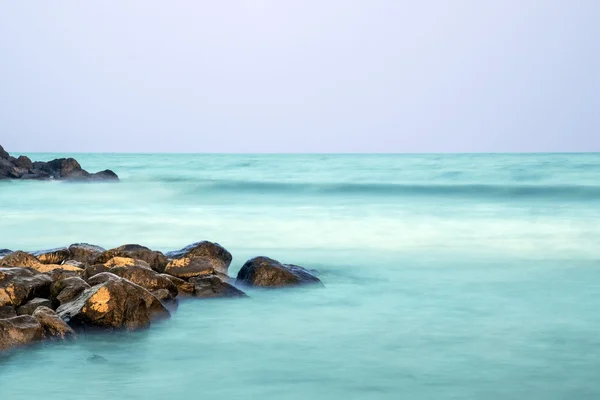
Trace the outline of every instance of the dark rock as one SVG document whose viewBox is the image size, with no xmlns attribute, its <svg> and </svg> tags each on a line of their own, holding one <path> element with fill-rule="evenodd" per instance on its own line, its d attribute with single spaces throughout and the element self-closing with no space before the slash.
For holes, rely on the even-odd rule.
<svg viewBox="0 0 600 400">
<path fill-rule="evenodd" d="M 96 264 L 85 268 L 83 275 L 83 278 L 86 280 L 100 273 L 107 272 L 110 270 L 108 267 L 103 264 Z"/>
<path fill-rule="evenodd" d="M 143 246 L 135 244 L 128 244 L 104 252 L 96 257 L 93 263 L 96 264 L 104 264 L 112 258 L 115 257 L 126 257 L 141 260 L 147 262 L 153 270 L 162 273 L 164 270 L 168 262 L 167 258 L 159 251 L 155 251 Z"/>
<path fill-rule="evenodd" d="M 294 265 L 287 265 L 266 257 L 256 257 L 246 262 L 239 271 L 236 282 L 238 284 L 261 287 L 280 287 L 314 283 L 321 284 L 321 281 L 309 271 L 304 268 Z"/>
<path fill-rule="evenodd" d="M 227 272 L 232 260 L 232 256 L 230 252 L 217 243 L 206 241 L 201 241 L 187 246 L 180 250 L 169 252 L 165 254 L 169 259 L 176 259 L 202 257 L 207 258 L 211 263 L 214 269 L 227 275 Z"/>
<path fill-rule="evenodd" d="M 247 295 L 242 291 L 230 284 L 225 282 L 217 276 L 211 275 L 212 276 L 196 277 L 192 278 L 188 281 L 195 286 L 195 297 L 210 298 L 235 297 L 247 297 Z"/>
<path fill-rule="evenodd" d="M 82 279 L 78 277 L 70 277 L 54 282 L 50 289 L 50 295 L 54 305 L 57 307 L 71 301 L 80 295 L 85 290 L 90 288 L 90 285 Z"/>
<path fill-rule="evenodd" d="M 106 358 L 101 356 L 97 354 L 90 355 L 87 359 L 88 362 L 100 364 L 107 363 L 108 361 Z"/>
<path fill-rule="evenodd" d="M 17 179 L 24 175 L 28 170 L 20 168 L 13 164 L 12 160 L 6 159 L 0 159 L 0 175 L 8 179 Z"/>
<path fill-rule="evenodd" d="M 195 290 L 195 289 L 194 285 L 182 279 L 166 274 L 161 274 L 161 276 L 165 277 L 171 281 L 173 283 L 174 283 L 177 288 L 178 292 L 178 296 L 193 295 Z"/>
<path fill-rule="evenodd" d="M 63 340 L 77 337 L 74 330 L 70 327 L 59 317 L 57 313 L 48 307 L 44 306 L 40 306 L 33 312 L 32 316 L 37 319 L 41 326 L 43 331 L 43 338 L 51 340 Z"/>
<path fill-rule="evenodd" d="M 7 255 L 0 260 L 0 266 L 23 267 L 33 267 L 37 266 L 41 263 L 37 258 L 30 254 L 22 251 L 16 251 Z"/>
<path fill-rule="evenodd" d="M 105 170 L 90 175 L 90 179 L 93 181 L 119 181 L 119 178 L 116 173 L 115 173 L 111 170 Z"/>
<path fill-rule="evenodd" d="M 33 164 L 31 160 L 26 156 L 20 155 L 14 163 L 17 167 L 29 170 L 33 168 Z"/>
<path fill-rule="evenodd" d="M 16 317 L 17 315 L 16 309 L 13 306 L 7 305 L 3 306 L 0 306 L 0 319 L 4 319 L 9 318 Z"/>
<path fill-rule="evenodd" d="M 0 306 L 11 305 L 15 307 L 21 306 L 29 300 L 35 297 L 48 297 L 52 280 L 49 276 L 37 272 L 37 271 L 27 268 L 0 268 Z"/>
<path fill-rule="evenodd" d="M 51 175 L 45 172 L 37 170 L 33 169 L 35 170 L 30 170 L 30 172 L 23 174 L 20 178 L 20 179 L 27 180 L 47 180 L 51 179 Z"/>
<path fill-rule="evenodd" d="M 0 319 L 0 351 L 8 350 L 10 348 L 23 345 L 42 340 L 44 332 L 41 325 L 37 319 L 28 315 L 24 315 L 6 319 Z"/>
<path fill-rule="evenodd" d="M 170 280 L 162 275 L 150 269 L 148 269 L 138 266 L 130 266 L 126 267 L 115 267 L 110 269 L 110 272 L 122 278 L 124 278 L 144 288 L 153 293 L 160 290 L 165 290 L 170 294 L 165 297 L 163 292 L 159 298 L 159 299 L 163 300 L 167 298 L 172 299 L 176 297 L 178 292 L 177 286 Z"/>
<path fill-rule="evenodd" d="M 8 249 L 0 249 L 0 258 L 2 258 L 12 253 L 12 251 Z"/>
<path fill-rule="evenodd" d="M 69 259 L 71 255 L 69 250 L 65 247 L 61 248 L 58 248 L 33 252 L 31 254 L 37 258 L 41 263 L 46 264 L 62 264 L 65 260 Z"/>
<path fill-rule="evenodd" d="M 114 257 L 103 264 L 108 268 L 121 267 L 125 267 L 136 266 L 150 270 L 152 270 L 149 264 L 145 261 L 132 258 L 128 257 Z"/>
<path fill-rule="evenodd" d="M 168 263 L 164 271 L 165 273 L 179 278 L 186 279 L 193 277 L 204 275 L 213 275 L 215 272 L 212 261 L 205 257 L 196 257 L 188 258 L 187 257 L 173 260 Z"/>
<path fill-rule="evenodd" d="M 44 273 L 51 277 L 54 282 L 64 279 L 72 277 L 81 277 L 85 271 L 77 268 L 74 270 L 55 269 Z M 62 264 L 67 267 L 73 267 L 67 264 Z"/>
<path fill-rule="evenodd" d="M 47 163 L 51 169 L 55 174 L 55 178 L 59 179 L 80 180 L 85 180 L 89 177 L 89 173 L 81 168 L 80 164 L 75 159 L 71 158 L 61 158 L 52 160 Z"/>
<path fill-rule="evenodd" d="M 0 159 L 8 159 L 9 157 L 9 153 L 5 151 L 3 147 L 0 144 Z"/>
<path fill-rule="evenodd" d="M 97 257 L 102 253 L 107 250 L 102 247 L 85 243 L 76 243 L 69 246 L 69 250 L 71 255 L 71 259 L 81 262 L 85 264 L 89 264 Z"/>
<path fill-rule="evenodd" d="M 102 272 L 93 276 L 87 280 L 87 281 L 90 286 L 94 286 L 110 281 L 120 281 L 121 279 L 120 277 L 112 273 L 108 272 Z"/>
<path fill-rule="evenodd" d="M 152 319 L 159 317 L 169 317 L 169 312 L 155 296 L 141 287 L 124 279 L 118 278 L 118 280 L 109 279 L 105 282 L 86 290 L 76 299 L 59 307 L 58 312 L 61 318 L 72 326 L 82 329 L 95 328 L 112 330 L 117 329 L 131 330 L 148 327 Z"/>
<path fill-rule="evenodd" d="M 52 308 L 52 303 L 50 300 L 42 298 L 34 298 L 18 308 L 16 311 L 18 315 L 32 315 L 35 310 L 39 307 L 43 306 L 47 307 Z"/>
</svg>

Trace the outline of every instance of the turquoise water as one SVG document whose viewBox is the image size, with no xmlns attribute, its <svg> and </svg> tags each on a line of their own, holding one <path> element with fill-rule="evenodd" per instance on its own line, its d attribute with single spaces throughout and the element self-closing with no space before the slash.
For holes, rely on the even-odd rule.
<svg viewBox="0 0 600 400">
<path fill-rule="evenodd" d="M 123 180 L 117 184 L 92 184 L 49 182 L 0 182 L 0 248 L 34 250 L 84 241 L 108 247 L 134 242 L 166 251 L 203 239 L 217 241 L 233 252 L 232 275 L 252 256 L 264 255 L 319 270 L 326 289 L 308 288 L 274 291 L 249 291 L 250 300 L 184 301 L 170 320 L 154 324 L 148 331 L 112 336 L 88 336 L 71 343 L 41 345 L 17 351 L 0 361 L 0 399 L 161 399 L 165 398 L 276 399 L 600 399 L 600 314 L 600 154 L 485 155 L 110 155 L 72 154 L 90 171 L 112 168 Z M 45 160 L 65 155 L 29 154 L 34 159 Z M 94 361 L 93 354 L 106 361 Z"/>
</svg>

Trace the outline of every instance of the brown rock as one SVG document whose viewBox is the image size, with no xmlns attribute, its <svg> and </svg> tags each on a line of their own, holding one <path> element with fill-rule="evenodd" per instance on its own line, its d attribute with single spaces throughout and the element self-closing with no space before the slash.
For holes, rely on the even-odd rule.
<svg viewBox="0 0 600 400">
<path fill-rule="evenodd" d="M 162 275 L 150 269 L 133 265 L 135 266 L 119 267 L 110 268 L 110 272 L 122 278 L 124 278 L 144 288 L 153 293 L 156 291 L 164 289 L 168 291 L 169 295 L 167 298 L 172 299 L 176 297 L 178 293 L 178 290 L 175 284 L 170 280 Z M 163 292 L 161 300 L 165 299 Z"/>
<path fill-rule="evenodd" d="M 305 284 L 321 284 L 321 282 L 311 271 L 295 265 L 283 264 L 267 257 L 256 257 L 246 262 L 242 267 L 238 273 L 236 283 L 243 285 L 262 287 L 276 287 L 291 286 Z"/>
<path fill-rule="evenodd" d="M 57 307 L 71 301 L 80 295 L 85 290 L 90 288 L 90 285 L 82 279 L 78 277 L 69 277 L 52 283 L 50 291 L 50 295 L 54 305 Z"/>
<path fill-rule="evenodd" d="M 72 265 L 65 264 L 61 265 L 51 264 L 39 264 L 30 267 L 42 273 L 49 273 L 54 271 L 59 270 L 63 272 L 69 272 L 83 273 L 83 269 L 76 267 Z"/>
<path fill-rule="evenodd" d="M 92 261 L 102 253 L 107 250 L 102 247 L 85 243 L 76 243 L 69 246 L 69 250 L 71 255 L 71 259 L 81 262 L 87 265 L 88 264 L 92 263 Z"/>
<path fill-rule="evenodd" d="M 10 305 L 6 305 L 4 306 L 0 306 L 0 319 L 12 318 L 17 316 L 16 308 Z"/>
<path fill-rule="evenodd" d="M 144 261 L 148 263 L 152 269 L 158 272 L 163 272 L 168 260 L 161 252 L 155 251 L 143 246 L 135 244 L 128 244 L 104 252 L 94 259 L 94 264 L 104 264 L 112 258 L 115 257 L 126 257 Z"/>
<path fill-rule="evenodd" d="M 191 258 L 183 257 L 185 258 L 174 259 L 168 263 L 165 269 L 165 273 L 179 278 L 186 279 L 193 277 L 204 275 L 211 275 L 215 273 L 212 261 L 204 257 L 195 257 Z"/>
<path fill-rule="evenodd" d="M 28 315 L 24 315 L 6 319 L 0 319 L 0 351 L 8 350 L 10 348 L 23 345 L 42 340 L 43 336 L 43 330 L 41 325 L 37 319 Z"/>
<path fill-rule="evenodd" d="M 195 289 L 194 285 L 182 279 L 166 274 L 161 274 L 161 276 L 165 277 L 175 284 L 177 288 L 178 292 L 178 296 L 183 296 L 190 295 L 190 296 L 194 294 Z"/>
<path fill-rule="evenodd" d="M 231 263 L 232 259 L 231 253 L 217 243 L 206 241 L 201 241 L 187 246 L 180 250 L 169 252 L 165 254 L 169 259 L 196 258 L 204 258 L 208 260 L 214 270 L 226 274 Z"/>
<path fill-rule="evenodd" d="M 0 260 L 0 266 L 21 267 L 32 267 L 37 266 L 41 264 L 39 260 L 31 254 L 21 251 L 16 251 L 7 255 Z"/>
<path fill-rule="evenodd" d="M 86 267 L 83 274 L 83 279 L 87 280 L 97 274 L 110 271 L 108 270 L 110 269 L 103 264 L 97 264 Z"/>
<path fill-rule="evenodd" d="M 43 306 L 51 308 L 52 307 L 52 303 L 50 300 L 42 298 L 34 298 L 22 306 L 18 307 L 16 311 L 18 315 L 32 315 L 35 310 L 39 307 Z"/>
<path fill-rule="evenodd" d="M 34 270 L 27 268 L 0 268 L 0 306 L 10 305 L 16 307 L 20 306 L 29 300 L 35 297 L 48 297 L 52 280 L 48 275 L 41 274 Z"/>
<path fill-rule="evenodd" d="M 126 257 L 114 257 L 103 264 L 108 268 L 121 267 L 138 266 L 147 269 L 151 270 L 150 265 L 146 262 L 142 260 L 137 260 L 132 258 Z"/>
<path fill-rule="evenodd" d="M 232 285 L 223 281 L 222 279 L 215 275 L 205 276 L 191 278 L 189 282 L 194 285 L 195 291 L 194 293 L 196 297 L 209 298 L 236 297 L 247 297 L 246 294 Z"/>
<path fill-rule="evenodd" d="M 67 325 L 58 315 L 57 313 L 48 307 L 44 306 L 40 306 L 34 311 L 32 316 L 37 319 L 41 326 L 43 331 L 43 338 L 53 340 L 63 340 L 77 337 L 72 328 Z"/>
<path fill-rule="evenodd" d="M 68 249 L 65 247 L 63 248 L 58 248 L 54 249 L 37 251 L 32 253 L 31 254 L 37 258 L 42 264 L 62 264 L 65 260 L 69 259 L 71 255 Z"/>
</svg>

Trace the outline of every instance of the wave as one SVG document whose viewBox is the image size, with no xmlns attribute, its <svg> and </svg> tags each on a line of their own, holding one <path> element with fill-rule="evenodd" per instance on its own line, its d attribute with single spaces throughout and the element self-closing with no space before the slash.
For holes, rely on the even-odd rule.
<svg viewBox="0 0 600 400">
<path fill-rule="evenodd" d="M 600 186 L 582 185 L 539 185 L 509 184 L 505 185 L 495 184 L 399 184 L 377 183 L 315 183 L 221 180 L 223 181 L 206 181 L 198 184 L 193 192 L 215 192 L 257 194 L 274 194 L 291 195 L 314 194 L 349 196 L 390 196 L 394 197 L 415 196 L 467 197 L 479 197 L 504 199 L 519 198 L 570 200 L 600 200 Z"/>
</svg>

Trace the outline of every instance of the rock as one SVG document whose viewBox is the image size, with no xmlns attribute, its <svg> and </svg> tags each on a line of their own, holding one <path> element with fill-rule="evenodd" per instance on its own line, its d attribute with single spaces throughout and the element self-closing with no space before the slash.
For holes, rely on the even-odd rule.
<svg viewBox="0 0 600 400">
<path fill-rule="evenodd" d="M 58 248 L 33 252 L 31 254 L 37 258 L 42 264 L 62 264 L 65 260 L 69 259 L 71 255 L 69 250 L 65 247 L 61 248 Z"/>
<path fill-rule="evenodd" d="M 122 279 L 118 276 L 112 273 L 108 272 L 101 272 L 88 279 L 87 282 L 90 286 L 94 286 L 110 281 L 118 281 Z"/>
<path fill-rule="evenodd" d="M 215 270 L 225 274 L 227 273 L 232 260 L 232 256 L 230 252 L 217 243 L 206 241 L 201 241 L 187 246 L 180 250 L 169 252 L 164 255 L 171 259 L 176 259 L 202 257 L 208 259 Z"/>
<path fill-rule="evenodd" d="M 143 246 L 135 244 L 128 244 L 104 252 L 96 257 L 93 263 L 96 264 L 104 264 L 112 258 L 115 257 L 126 257 L 144 261 L 148 263 L 153 270 L 162 273 L 164 270 L 168 262 L 167 258 L 160 252 L 152 250 Z"/>
<path fill-rule="evenodd" d="M 59 307 L 58 312 L 61 318 L 72 326 L 82 329 L 95 328 L 112 330 L 117 329 L 133 330 L 148 327 L 153 318 L 169 316 L 169 312 L 156 297 L 143 288 L 124 279 L 117 280 L 110 279 L 85 291 L 76 299 Z"/>
<path fill-rule="evenodd" d="M 28 315 L 24 315 L 6 319 L 0 319 L 0 351 L 8 350 L 10 348 L 23 345 L 42 340 L 44 332 L 40 323 L 36 318 Z"/>
<path fill-rule="evenodd" d="M 138 266 L 130 266 L 126 267 L 115 267 L 110 269 L 110 272 L 122 278 L 124 278 L 140 286 L 153 293 L 162 290 L 166 290 L 170 294 L 166 297 L 163 292 L 159 298 L 160 300 L 173 299 L 177 296 L 178 292 L 177 286 L 169 279 L 158 273 L 150 269 Z"/>
<path fill-rule="evenodd" d="M 7 179 L 19 179 L 23 175 L 28 172 L 26 169 L 20 168 L 15 165 L 10 159 L 0 159 L 0 175 Z"/>
<path fill-rule="evenodd" d="M 54 305 L 57 307 L 71 301 L 80 295 L 85 290 L 90 288 L 90 285 L 82 279 L 78 277 L 70 277 L 54 282 L 50 289 L 50 295 Z"/>
<path fill-rule="evenodd" d="M 108 360 L 104 357 L 101 356 L 97 354 L 93 354 L 87 358 L 87 361 L 92 363 L 103 364 L 108 362 Z"/>
<path fill-rule="evenodd" d="M 68 248 L 71 255 L 71 259 L 81 262 L 85 264 L 89 264 L 97 257 L 102 253 L 107 250 L 102 247 L 85 243 L 77 243 L 73 244 Z"/>
<path fill-rule="evenodd" d="M 35 297 L 48 297 L 50 293 L 50 285 L 53 283 L 51 277 L 41 274 L 34 270 L 27 268 L 0 268 L 0 306 L 11 305 L 15 307 L 21 306 L 29 300 Z"/>
<path fill-rule="evenodd" d="M 93 181 L 119 181 L 119 179 L 116 173 L 115 173 L 111 170 L 105 170 L 90 175 L 90 179 Z"/>
<path fill-rule="evenodd" d="M 173 260 L 168 263 L 164 271 L 165 273 L 179 278 L 186 279 L 202 275 L 213 275 L 215 272 L 212 261 L 205 257 L 196 257 L 188 258 L 186 257 Z"/>
<path fill-rule="evenodd" d="M 222 279 L 215 275 L 210 276 L 196 277 L 190 279 L 190 283 L 194 285 L 195 290 L 194 293 L 196 297 L 209 298 L 236 297 L 247 297 L 247 295 L 242 291 L 236 288 L 232 285 L 223 281 Z"/>
<path fill-rule="evenodd" d="M 0 266 L 23 267 L 32 267 L 37 266 L 41 264 L 39 260 L 31 254 L 21 251 L 16 251 L 7 255 L 0 260 Z"/>
<path fill-rule="evenodd" d="M 41 326 L 43 331 L 43 338 L 53 340 L 63 340 L 77 337 L 74 330 L 70 327 L 59 317 L 57 313 L 48 307 L 44 306 L 40 306 L 33 312 L 32 316 L 37 319 Z"/>
<path fill-rule="evenodd" d="M 26 156 L 20 155 L 14 163 L 17 167 L 29 170 L 33 168 L 33 164 L 31 160 Z"/>
<path fill-rule="evenodd" d="M 47 163 L 52 170 L 55 174 L 55 178 L 65 180 L 65 179 L 74 180 L 85 180 L 89 177 L 89 173 L 81 168 L 80 164 L 75 159 L 71 158 L 61 158 L 52 160 Z"/>
<path fill-rule="evenodd" d="M 96 264 L 85 268 L 83 275 L 83 278 L 86 280 L 100 273 L 107 272 L 110 270 L 108 267 L 103 264 Z"/>
<path fill-rule="evenodd" d="M 58 270 L 63 272 L 72 271 L 70 272 L 82 273 L 83 269 L 76 267 L 72 265 L 65 264 L 61 265 L 53 264 L 39 264 L 30 267 L 42 273 L 49 273 Z"/>
<path fill-rule="evenodd" d="M 126 257 L 114 257 L 103 264 L 109 268 L 120 267 L 139 266 L 139 267 L 151 270 L 150 265 L 146 262 L 142 260 L 137 260 L 132 258 Z"/>
<path fill-rule="evenodd" d="M 39 307 L 43 306 L 47 307 L 52 308 L 52 303 L 50 300 L 42 298 L 34 298 L 18 308 L 16 311 L 18 315 L 32 315 L 35 310 Z"/>
<path fill-rule="evenodd" d="M 78 268 L 83 269 L 85 268 L 85 264 L 81 262 L 74 260 L 66 260 L 61 263 L 61 265 L 68 265 L 73 266 Z"/>
<path fill-rule="evenodd" d="M 4 319 L 9 318 L 16 317 L 17 315 L 16 309 L 12 306 L 10 305 L 0 306 L 0 319 Z"/>
<path fill-rule="evenodd" d="M 8 249 L 0 249 L 0 258 L 2 258 L 12 253 L 12 251 Z"/>
<path fill-rule="evenodd" d="M 58 269 L 54 269 L 50 271 L 45 273 L 47 275 L 51 277 L 53 281 L 54 282 L 71 277 L 79 277 L 83 275 L 84 271 L 83 269 L 71 270 Z"/>
<path fill-rule="evenodd" d="M 280 287 L 314 283 L 321 284 L 321 282 L 317 277 L 307 270 L 299 266 L 282 264 L 275 260 L 265 257 L 256 257 L 246 262 L 239 271 L 236 282 L 238 284 L 261 287 Z"/>
<path fill-rule="evenodd" d="M 161 276 L 165 277 L 171 281 L 173 283 L 174 283 L 177 288 L 178 292 L 178 296 L 193 295 L 195 290 L 195 289 L 194 285 L 182 279 L 166 274 L 161 274 Z"/>
<path fill-rule="evenodd" d="M 0 144 L 0 159 L 8 159 L 9 157 L 9 153 L 5 151 L 3 147 Z"/>
<path fill-rule="evenodd" d="M 47 173 L 42 171 L 36 170 L 30 170 L 30 172 L 23 174 L 20 178 L 20 179 L 27 180 L 47 180 L 51 179 L 51 175 Z"/>
</svg>

